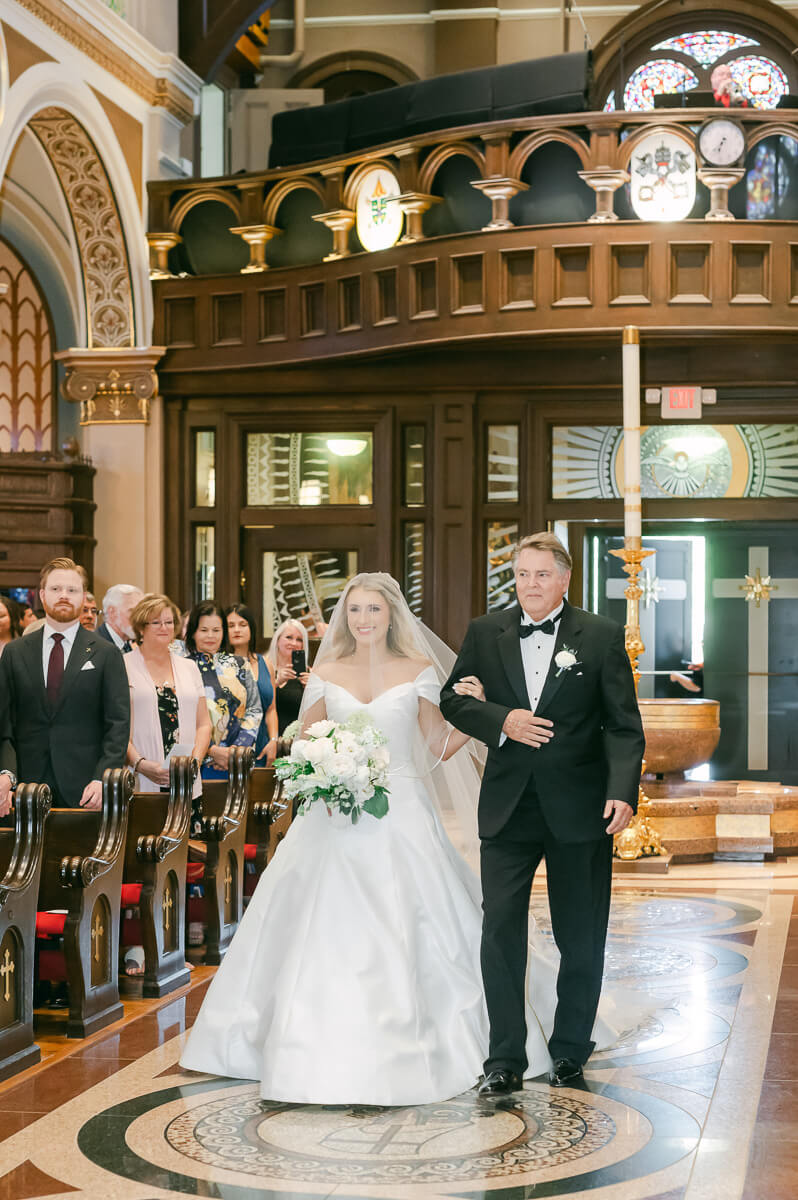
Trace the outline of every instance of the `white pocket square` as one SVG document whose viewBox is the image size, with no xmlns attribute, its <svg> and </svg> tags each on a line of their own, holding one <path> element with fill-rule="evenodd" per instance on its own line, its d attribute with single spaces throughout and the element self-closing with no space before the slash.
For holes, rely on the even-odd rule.
<svg viewBox="0 0 798 1200">
<path fill-rule="evenodd" d="M 91 670 L 95 670 L 93 663 L 89 660 L 82 665 L 81 671 Z"/>
</svg>

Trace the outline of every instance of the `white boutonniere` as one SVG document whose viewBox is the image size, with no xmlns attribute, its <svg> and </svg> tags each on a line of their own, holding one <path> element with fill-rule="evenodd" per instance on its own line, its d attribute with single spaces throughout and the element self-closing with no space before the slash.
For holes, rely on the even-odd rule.
<svg viewBox="0 0 798 1200">
<path fill-rule="evenodd" d="M 556 673 L 555 678 L 559 677 L 563 672 L 569 670 L 575 666 L 580 665 L 577 659 L 575 651 L 564 645 L 555 656 L 554 662 L 558 669 Z"/>
</svg>

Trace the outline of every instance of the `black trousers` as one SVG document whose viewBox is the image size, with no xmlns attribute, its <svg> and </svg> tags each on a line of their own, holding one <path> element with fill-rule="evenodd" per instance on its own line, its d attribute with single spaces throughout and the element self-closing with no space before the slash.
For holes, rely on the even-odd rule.
<svg viewBox="0 0 798 1200">
<path fill-rule="evenodd" d="M 484 1072 L 503 1067 L 522 1075 L 527 1065 L 525 1012 L 529 898 L 535 872 L 542 858 L 546 857 L 547 883 L 553 933 L 561 958 L 557 984 L 557 1008 L 549 1048 L 552 1058 L 570 1058 L 584 1064 L 594 1047 L 591 1035 L 600 996 L 611 889 L 612 837 L 570 844 L 555 840 L 547 826 L 534 789 L 526 790 L 510 820 L 497 836 L 481 842 L 481 867 L 483 898 L 481 962 L 490 1026 L 490 1044 Z"/>
</svg>

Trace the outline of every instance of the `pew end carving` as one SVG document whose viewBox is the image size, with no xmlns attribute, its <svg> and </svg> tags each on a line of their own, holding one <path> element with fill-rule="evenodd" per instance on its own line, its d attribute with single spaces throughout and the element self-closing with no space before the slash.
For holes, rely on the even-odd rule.
<svg viewBox="0 0 798 1200">
<path fill-rule="evenodd" d="M 0 1081 L 40 1062 L 41 1053 L 33 1038 L 33 1004 L 36 918 L 38 893 L 43 857 L 45 823 L 51 801 L 49 787 L 39 784 L 20 784 L 16 791 L 14 826 L 0 829 Z"/>
<path fill-rule="evenodd" d="M 244 861 L 250 776 L 255 762 L 252 748 L 232 747 L 230 751 L 228 782 L 205 781 L 203 785 L 203 816 L 201 840 L 205 843 L 206 855 L 202 880 L 206 930 L 206 964 L 217 965 L 221 962 L 240 921 L 243 909 Z"/>
<path fill-rule="evenodd" d="M 141 944 L 144 950 L 144 974 L 136 977 L 119 976 L 123 991 L 140 991 L 144 997 L 161 997 L 187 984 L 191 976 L 185 960 L 185 905 L 187 860 L 193 784 L 197 773 L 197 765 L 191 757 L 178 757 L 170 761 L 170 793 L 135 793 L 130 801 L 122 889 L 122 907 L 138 908 L 138 919 L 123 921 L 122 936 L 124 945 Z"/>
<path fill-rule="evenodd" d="M 47 953 L 46 936 L 63 936 L 63 962 L 69 993 L 69 1008 L 66 1029 L 67 1037 L 86 1037 L 123 1016 L 119 993 L 117 967 L 119 950 L 120 906 L 129 802 L 133 788 L 133 777 L 129 769 L 119 768 L 104 772 L 102 809 L 96 812 L 77 809 L 51 809 L 45 826 L 44 859 L 39 888 L 37 931 L 40 935 L 40 974 L 46 978 L 41 956 Z"/>
</svg>

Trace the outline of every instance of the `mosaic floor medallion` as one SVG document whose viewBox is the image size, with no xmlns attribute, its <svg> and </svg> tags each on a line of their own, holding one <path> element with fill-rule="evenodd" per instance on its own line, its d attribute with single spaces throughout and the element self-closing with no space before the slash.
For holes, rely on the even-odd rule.
<svg viewBox="0 0 798 1200">
<path fill-rule="evenodd" d="M 564 1096 L 553 1103 L 545 1093 L 526 1092 L 510 1106 L 485 1108 L 472 1094 L 438 1105 L 398 1109 L 301 1108 L 261 1102 L 255 1087 L 249 1095 L 214 1099 L 172 1120 L 164 1131 L 167 1142 L 181 1154 L 209 1165 L 272 1178 L 319 1183 L 410 1183 L 460 1181 L 527 1174 L 532 1169 L 569 1163 L 607 1147 L 616 1135 L 615 1120 L 606 1112 L 574 1096 Z"/>
</svg>

